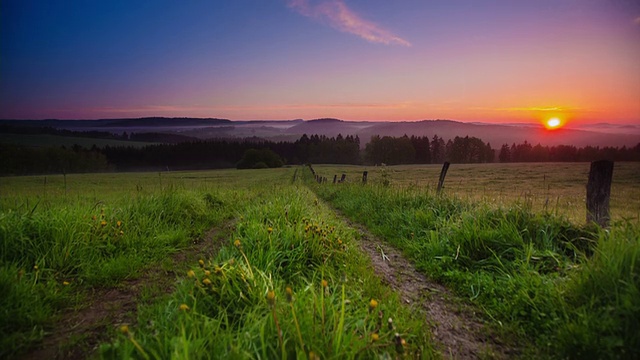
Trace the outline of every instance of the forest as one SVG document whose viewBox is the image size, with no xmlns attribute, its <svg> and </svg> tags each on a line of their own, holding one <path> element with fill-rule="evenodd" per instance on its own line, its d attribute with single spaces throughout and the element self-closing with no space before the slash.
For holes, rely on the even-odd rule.
<svg viewBox="0 0 640 360">
<path fill-rule="evenodd" d="M 6 144 L 0 144 L 0 175 L 15 175 L 112 171 L 161 171 L 205 169 L 274 167 L 307 163 L 385 165 L 410 164 L 437 164 L 446 161 L 453 163 L 528 162 L 583 162 L 605 159 L 617 161 L 640 161 L 640 143 L 633 147 L 578 147 L 567 145 L 551 146 L 533 145 L 526 141 L 520 144 L 505 144 L 497 151 L 479 138 L 466 136 L 446 140 L 436 134 L 432 137 L 405 136 L 397 137 L 374 135 L 363 147 L 360 138 L 352 135 L 331 137 L 305 134 L 294 142 L 276 142 L 255 138 L 233 139 L 217 139 L 172 143 L 177 139 L 170 136 L 162 137 L 167 143 L 150 144 L 142 147 L 126 146 L 111 146 L 86 148 L 76 145 L 70 147 L 38 148 Z M 157 134 L 136 135 L 131 133 L 129 139 L 159 140 Z"/>
</svg>

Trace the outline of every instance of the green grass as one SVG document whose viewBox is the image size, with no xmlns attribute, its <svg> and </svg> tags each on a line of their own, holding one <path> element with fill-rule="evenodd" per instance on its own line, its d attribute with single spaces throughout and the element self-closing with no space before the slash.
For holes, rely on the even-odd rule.
<svg viewBox="0 0 640 360">
<path fill-rule="evenodd" d="M 313 191 L 354 220 L 362 223 L 375 233 L 404 251 L 424 273 L 454 289 L 459 296 L 476 305 L 499 332 L 526 346 L 526 355 L 534 357 L 581 358 L 632 358 L 640 356 L 639 324 L 640 314 L 638 248 L 640 244 L 640 224 L 636 221 L 619 221 L 608 231 L 580 226 L 549 211 L 535 211 L 530 201 L 511 201 L 507 206 L 481 202 L 473 202 L 453 196 L 436 196 L 432 190 L 403 186 L 382 186 L 373 182 L 366 186 L 359 184 L 313 184 Z M 411 173 L 397 170 L 396 177 L 409 180 Z M 317 173 L 324 167 L 314 167 Z"/>
<path fill-rule="evenodd" d="M 118 358 L 147 355 L 153 358 L 312 358 L 312 353 L 321 358 L 341 358 L 393 356 L 399 351 L 426 357 L 434 356 L 426 324 L 401 305 L 399 298 L 374 275 L 366 257 L 357 248 L 355 231 L 347 227 L 304 186 L 283 184 L 262 186 L 256 199 L 242 213 L 236 224 L 234 233 L 215 257 L 202 259 L 202 264 L 193 264 L 192 273 L 183 276 L 177 292 L 164 301 L 143 311 L 139 316 L 138 324 L 155 323 L 152 327 L 138 326 L 120 335 L 118 340 L 101 348 L 102 358 Z M 399 333 L 407 344 L 396 349 L 395 333 Z M 389 329 L 386 322 L 389 317 L 393 318 L 397 328 Z M 378 305 L 371 311 L 370 299 L 377 299 Z M 372 341 L 374 332 L 379 340 Z"/>
<path fill-rule="evenodd" d="M 112 331 L 113 341 L 102 345 L 98 355 L 104 358 L 147 357 L 155 358 L 300 357 L 371 357 L 387 354 L 392 357 L 399 351 L 432 358 L 434 354 L 427 325 L 402 305 L 397 295 L 376 278 L 366 256 L 360 253 L 356 244 L 357 233 L 342 222 L 305 187 L 291 181 L 296 168 L 275 170 L 118 174 L 94 174 L 3 178 L 0 184 L 0 245 L 1 251 L 0 288 L 5 292 L 0 320 L 3 356 L 14 356 L 36 346 L 64 310 L 83 307 L 85 298 L 92 290 L 121 286 L 122 280 L 135 278 L 146 269 L 158 268 L 178 274 L 176 292 L 165 294 L 153 284 L 145 284 L 138 300 L 138 318 L 125 333 Z M 235 227 L 221 249 L 211 257 L 201 256 L 202 265 L 192 262 L 193 277 L 189 277 L 184 264 L 173 265 L 166 261 L 168 255 L 186 247 L 195 238 L 211 227 L 220 226 L 230 220 Z M 396 331 L 407 344 L 396 348 Z M 371 298 L 380 303 L 374 311 L 369 311 Z M 395 328 L 389 329 L 386 324 L 389 317 L 394 319 Z M 272 305 L 266 297 L 271 290 L 276 297 Z M 287 286 L 291 288 L 292 296 L 288 302 Z M 183 303 L 189 310 L 179 310 Z"/>
<path fill-rule="evenodd" d="M 632 358 L 640 356 L 640 328 L 639 227 L 635 164 L 617 164 L 614 174 L 613 196 L 622 191 L 629 201 L 612 200 L 613 226 L 607 231 L 583 227 L 583 209 L 560 205 L 584 192 L 585 164 L 490 165 L 452 166 L 443 196 L 435 196 L 434 189 L 439 167 L 388 167 L 384 179 L 380 169 L 370 169 L 368 186 L 360 185 L 362 167 L 315 166 L 316 171 L 330 178 L 328 184 L 316 185 L 306 168 L 115 174 L 87 174 L 0 178 L 0 313 L 1 357 L 14 357 L 37 345 L 64 311 L 85 306 L 86 297 L 94 290 L 114 288 L 152 268 L 175 281 L 175 291 L 167 293 L 151 279 L 141 291 L 135 320 L 126 329 L 109 329 L 110 340 L 100 346 L 97 356 L 107 359 L 124 358 L 354 358 L 396 357 L 398 353 L 423 358 L 438 357 L 427 324 L 399 299 L 398 295 L 380 282 L 357 243 L 359 235 L 316 195 L 405 252 L 422 272 L 452 288 L 460 299 L 477 310 L 503 339 L 521 344 L 526 358 Z M 170 261 L 170 255 L 187 247 L 208 229 L 232 224 L 217 252 L 180 265 Z M 543 170 L 558 199 L 555 206 L 541 206 L 534 170 Z M 348 173 L 348 184 L 331 184 L 333 173 Z M 85 342 L 83 336 L 75 336 L 64 348 Z M 535 195 L 520 196 L 520 186 Z M 406 343 L 397 347 L 396 332 Z M 387 318 L 393 318 L 394 329 L 387 328 Z M 380 185 L 386 177 L 391 186 Z"/>
<path fill-rule="evenodd" d="M 113 286 L 125 279 L 138 276 L 141 270 L 165 258 L 169 254 L 187 246 L 196 237 L 212 226 L 218 225 L 235 215 L 233 206 L 248 201 L 253 196 L 245 191 L 219 191 L 210 187 L 202 189 L 188 189 L 182 184 L 157 185 L 142 179 L 146 190 L 140 189 L 140 183 L 110 182 L 99 175 L 86 176 L 67 176 L 67 191 L 61 188 L 60 177 L 49 177 L 47 185 L 28 187 L 32 178 L 3 178 L 2 192 L 9 194 L 3 198 L 0 214 L 0 287 L 4 294 L 0 321 L 3 355 L 16 354 L 41 339 L 44 333 L 53 323 L 59 311 L 82 300 L 73 294 L 87 292 L 91 289 Z M 97 181 L 77 182 L 78 177 Z"/>
</svg>

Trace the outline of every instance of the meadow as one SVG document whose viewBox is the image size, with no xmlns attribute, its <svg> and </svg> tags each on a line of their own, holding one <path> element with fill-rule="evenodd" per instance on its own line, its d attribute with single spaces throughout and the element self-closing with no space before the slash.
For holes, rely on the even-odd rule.
<svg viewBox="0 0 640 360">
<path fill-rule="evenodd" d="M 313 166 L 329 182 L 317 185 L 307 167 L 257 170 L 66 175 L 0 178 L 0 288 L 2 292 L 0 320 L 1 357 L 33 358 L 44 348 L 57 357 L 93 355 L 105 359 L 128 358 L 418 358 L 448 357 L 435 341 L 421 308 L 407 303 L 379 277 L 369 257 L 360 249 L 361 232 L 342 217 L 363 225 L 379 238 L 404 252 L 420 272 L 453 290 L 452 305 L 472 308 L 489 332 L 514 349 L 513 354 L 527 358 L 631 358 L 640 356 L 638 320 L 640 316 L 640 245 L 638 164 L 616 164 L 612 194 L 612 226 L 607 231 L 584 225 L 584 186 L 589 164 L 523 164 L 451 165 L 442 197 L 434 194 L 439 166 L 370 167 L 367 187 L 360 184 L 363 167 Z M 113 308 L 83 333 L 63 333 L 56 342 L 47 341 L 60 332 L 59 325 L 71 326 L 76 316 L 101 306 L 100 295 L 122 292 L 134 285 L 137 290 L 128 295 L 133 305 Z M 332 185 L 332 174 L 347 173 L 347 183 Z M 499 356 L 488 350 L 476 356 Z"/>
<path fill-rule="evenodd" d="M 556 215 L 567 218 L 576 224 L 583 224 L 586 218 L 585 197 L 590 163 L 520 163 L 452 164 L 448 170 L 443 190 L 445 195 L 467 202 L 482 202 L 496 207 L 525 204 L 535 212 L 550 212 Z M 386 181 L 395 188 L 414 189 L 429 193 L 435 193 L 442 165 L 362 166 L 322 165 L 313 167 L 331 183 L 334 175 L 346 174 L 348 182 L 356 183 L 361 181 L 363 171 L 368 171 L 368 180 L 374 184 Z M 640 218 L 640 162 L 616 162 L 614 168 L 610 205 L 612 221 L 636 220 Z"/>
</svg>

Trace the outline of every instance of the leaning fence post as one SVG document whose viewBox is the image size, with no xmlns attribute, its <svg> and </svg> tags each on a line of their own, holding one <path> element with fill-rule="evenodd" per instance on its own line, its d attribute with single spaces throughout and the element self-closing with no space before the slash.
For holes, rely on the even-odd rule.
<svg viewBox="0 0 640 360">
<path fill-rule="evenodd" d="M 334 175 L 333 182 L 334 185 L 337 181 L 337 175 L 338 174 Z"/>
<path fill-rule="evenodd" d="M 362 180 L 363 184 L 366 184 L 367 182 L 368 171 L 363 171 L 363 175 Z"/>
<path fill-rule="evenodd" d="M 346 174 L 343 173 L 339 182 L 341 183 L 345 181 L 346 177 Z"/>
<path fill-rule="evenodd" d="M 607 160 L 600 160 L 591 163 L 587 187 L 587 223 L 595 222 L 602 227 L 608 227 L 610 218 L 609 211 L 610 194 L 614 162 Z"/>
<path fill-rule="evenodd" d="M 446 175 L 447 172 L 450 165 L 450 163 L 448 162 L 444 162 L 440 175 L 438 184 L 437 189 L 437 193 L 438 195 L 441 191 L 443 187 L 444 182 Z"/>
</svg>

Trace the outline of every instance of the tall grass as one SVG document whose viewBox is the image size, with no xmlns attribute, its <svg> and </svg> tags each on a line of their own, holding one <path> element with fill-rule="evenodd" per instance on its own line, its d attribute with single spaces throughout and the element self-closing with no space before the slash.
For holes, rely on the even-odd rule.
<svg viewBox="0 0 640 360">
<path fill-rule="evenodd" d="M 480 203 L 471 203 L 405 188 L 340 184 L 336 186 L 312 184 L 314 191 L 351 218 L 364 224 L 375 233 L 404 251 L 429 276 L 452 287 L 460 296 L 477 305 L 502 335 L 529 345 L 528 351 L 531 356 L 554 356 L 560 358 L 631 358 L 640 356 L 640 343 L 637 336 L 640 313 L 638 250 L 640 243 L 640 224 L 617 224 L 609 231 L 575 226 L 567 220 L 548 213 L 533 213 L 527 203 L 498 208 Z"/>
<path fill-rule="evenodd" d="M 190 240 L 231 214 L 229 210 L 217 203 L 229 202 L 223 197 L 212 204 L 212 199 L 221 195 L 173 189 L 160 193 L 113 201 L 99 201 L 92 205 L 72 204 L 65 202 L 44 202 L 32 208 L 21 206 L 0 213 L 0 290 L 3 294 L 0 318 L 0 330 L 2 355 L 15 354 L 41 338 L 59 310 L 76 302 L 76 294 L 90 287 L 102 287 L 114 285 L 125 278 L 136 276 L 140 270 L 165 257 L 169 253 L 186 246 Z"/>
<path fill-rule="evenodd" d="M 131 328 L 116 341 L 101 347 L 101 356 L 106 359 L 142 356 L 137 344 L 153 358 L 203 359 L 208 358 L 354 358 L 395 357 L 399 352 L 422 358 L 435 357 L 426 324 L 404 307 L 395 293 L 380 283 L 368 261 L 355 244 L 356 232 L 347 227 L 306 188 L 296 184 L 254 189 L 260 193 L 238 218 L 233 233 L 219 253 L 211 258 L 204 258 L 184 275 L 176 293 L 159 303 L 141 310 L 136 328 Z M 392 318 L 395 327 L 388 326 L 388 318 Z M 397 344 L 396 332 L 404 344 Z"/>
</svg>

